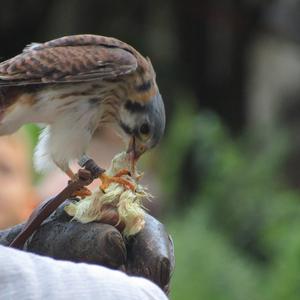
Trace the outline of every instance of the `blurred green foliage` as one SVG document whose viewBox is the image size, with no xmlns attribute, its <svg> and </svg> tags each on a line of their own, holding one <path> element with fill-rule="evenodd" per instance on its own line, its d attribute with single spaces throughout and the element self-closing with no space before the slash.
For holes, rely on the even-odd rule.
<svg viewBox="0 0 300 300">
<path fill-rule="evenodd" d="M 32 160 L 35 147 L 38 141 L 39 135 L 41 130 L 39 126 L 35 124 L 31 123 L 25 125 L 23 125 L 21 130 L 23 130 L 28 138 L 31 155 L 30 160 L 31 158 L 32 164 L 32 173 L 33 183 L 36 184 L 38 183 L 42 176 L 41 174 L 37 173 L 33 167 L 33 162 Z"/>
<path fill-rule="evenodd" d="M 197 114 L 193 106 L 182 106 L 174 112 L 173 118 L 169 121 L 167 134 L 160 149 L 160 172 L 162 179 L 164 192 L 168 201 L 165 205 L 168 211 L 166 222 L 175 244 L 176 267 L 173 277 L 171 299 L 250 300 L 264 300 L 299 299 L 300 240 L 298 236 L 300 229 L 300 196 L 298 192 L 290 188 L 285 177 L 284 166 L 290 150 L 289 135 L 281 129 L 273 133 L 272 138 L 268 137 L 268 141 L 257 133 L 245 133 L 239 138 L 232 138 L 229 132 L 217 115 L 209 111 Z M 36 125 L 25 125 L 25 131 L 30 134 L 32 147 L 37 143 L 39 129 Z"/>
<path fill-rule="evenodd" d="M 163 147 L 161 172 L 168 201 L 167 205 L 169 212 L 167 223 L 175 244 L 176 267 L 172 287 L 172 299 L 208 299 L 212 300 L 273 299 L 299 299 L 300 295 L 299 283 L 300 263 L 300 197 L 297 191 L 291 189 L 285 179 L 284 166 L 290 150 L 288 134 L 282 130 L 273 133 L 272 138 L 267 141 L 257 133 L 245 133 L 241 138 L 233 139 L 218 117 L 210 112 L 195 114 L 193 108 L 181 106 L 169 123 L 169 128 Z"/>
</svg>

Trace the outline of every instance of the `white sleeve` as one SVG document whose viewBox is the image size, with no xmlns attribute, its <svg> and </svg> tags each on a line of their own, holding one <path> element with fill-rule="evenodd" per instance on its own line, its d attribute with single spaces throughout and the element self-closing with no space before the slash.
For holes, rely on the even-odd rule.
<svg viewBox="0 0 300 300">
<path fill-rule="evenodd" d="M 51 258 L 41 256 L 1 246 L 0 247 L 0 299 L 8 299 L 12 300 L 19 299 L 29 300 L 42 299 L 48 300 L 53 299 L 58 300 L 63 299 L 65 300 L 70 299 L 74 300 L 79 299 L 101 299 L 106 300 L 121 299 L 125 300 L 129 299 L 138 300 L 163 300 L 167 299 L 165 295 L 160 288 L 151 282 L 145 279 L 137 277 L 130 277 L 119 271 L 112 270 L 99 266 L 80 263 L 75 263 L 64 261 L 58 261 Z"/>
</svg>

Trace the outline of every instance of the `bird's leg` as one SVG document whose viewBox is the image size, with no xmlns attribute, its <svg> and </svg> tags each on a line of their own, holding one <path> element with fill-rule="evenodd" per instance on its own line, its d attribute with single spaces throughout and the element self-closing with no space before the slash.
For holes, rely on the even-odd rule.
<svg viewBox="0 0 300 300">
<path fill-rule="evenodd" d="M 70 168 L 68 167 L 65 171 L 65 173 L 72 181 L 76 179 L 76 176 Z"/>
<path fill-rule="evenodd" d="M 91 192 L 88 188 L 84 187 L 81 188 L 81 189 L 75 192 L 72 196 L 77 197 L 84 198 L 91 195 L 92 194 Z M 79 179 L 78 178 L 77 174 L 73 174 L 75 173 L 68 167 L 65 171 L 65 172 L 70 179 L 71 181 L 75 181 Z"/>
<path fill-rule="evenodd" d="M 100 189 L 104 191 L 110 184 L 114 182 L 123 185 L 126 189 L 130 189 L 133 191 L 135 190 L 135 186 L 129 181 L 123 178 L 121 178 L 122 176 L 127 175 L 131 176 L 130 170 L 126 169 L 122 169 L 113 176 L 108 176 L 110 175 L 105 174 L 104 170 L 100 173 L 99 177 L 101 181 Z M 84 154 L 80 159 L 78 163 L 79 163 L 80 166 L 85 166 L 86 163 L 91 160 L 88 156 Z"/>
</svg>

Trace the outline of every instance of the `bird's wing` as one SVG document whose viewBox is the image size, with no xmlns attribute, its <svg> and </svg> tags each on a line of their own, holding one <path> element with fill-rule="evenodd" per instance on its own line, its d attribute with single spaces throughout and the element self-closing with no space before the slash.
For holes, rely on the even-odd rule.
<svg viewBox="0 0 300 300">
<path fill-rule="evenodd" d="M 8 86 L 38 84 L 49 83 L 76 82 L 88 81 L 98 79 L 108 79 L 127 74 L 132 72 L 137 69 L 139 58 L 135 55 L 136 51 L 130 46 L 116 39 L 101 36 L 89 35 L 77 35 L 64 37 L 41 44 L 32 44 L 26 47 L 22 53 L 4 62 L 0 63 L 0 86 Z"/>
</svg>

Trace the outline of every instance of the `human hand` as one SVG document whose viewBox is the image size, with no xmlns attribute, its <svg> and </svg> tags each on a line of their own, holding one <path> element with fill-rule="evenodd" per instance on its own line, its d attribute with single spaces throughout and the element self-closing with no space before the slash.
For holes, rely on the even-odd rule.
<svg viewBox="0 0 300 300">
<path fill-rule="evenodd" d="M 165 292 L 169 292 L 169 285 L 172 272 L 174 268 L 174 253 L 172 240 L 161 223 L 147 213 L 145 218 L 146 224 L 144 229 L 136 235 L 126 240 L 125 241 L 120 232 L 114 227 L 110 225 L 94 222 L 83 224 L 73 220 L 64 212 L 64 206 L 68 204 L 71 200 L 67 200 L 49 217 L 44 222 L 25 244 L 24 250 L 35 253 L 52 257 L 58 259 L 96 264 L 123 271 L 130 275 L 141 276 L 149 279 L 161 287 Z M 0 232 L 0 244 L 7 245 L 13 240 L 22 229 L 23 223 L 12 228 Z"/>
</svg>

